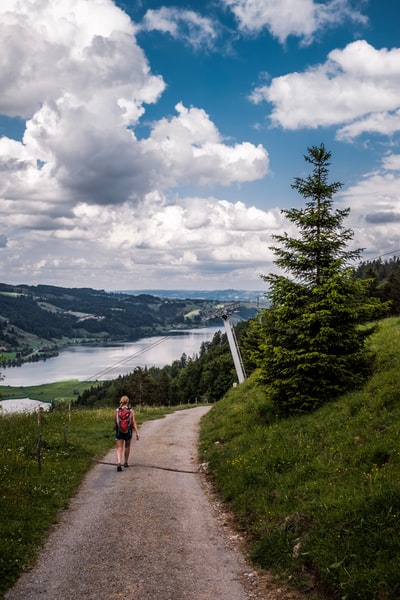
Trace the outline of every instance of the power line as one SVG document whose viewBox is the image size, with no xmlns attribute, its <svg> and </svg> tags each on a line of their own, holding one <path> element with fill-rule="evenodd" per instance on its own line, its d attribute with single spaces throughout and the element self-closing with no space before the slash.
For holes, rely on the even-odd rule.
<svg viewBox="0 0 400 600">
<path fill-rule="evenodd" d="M 87 381 L 96 380 L 126 363 L 135 358 L 145 353 L 149 350 L 159 345 L 169 338 L 166 336 L 152 343 L 147 345 L 143 349 L 138 351 L 119 361 L 113 365 L 102 370 L 98 372 L 94 375 L 88 378 Z"/>
<path fill-rule="evenodd" d="M 371 260 L 377 260 L 375 259 L 381 258 L 388 255 L 391 255 L 397 252 L 400 252 L 400 247 L 399 249 L 393 250 L 382 254 L 367 260 L 373 261 Z"/>
</svg>

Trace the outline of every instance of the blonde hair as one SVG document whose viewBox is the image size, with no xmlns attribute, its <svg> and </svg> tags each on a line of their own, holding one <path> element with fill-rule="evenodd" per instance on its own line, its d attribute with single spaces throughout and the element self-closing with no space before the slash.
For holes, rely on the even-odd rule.
<svg viewBox="0 0 400 600">
<path fill-rule="evenodd" d="M 129 404 L 129 400 L 128 396 L 125 395 L 120 398 L 120 406 L 124 406 Z"/>
</svg>

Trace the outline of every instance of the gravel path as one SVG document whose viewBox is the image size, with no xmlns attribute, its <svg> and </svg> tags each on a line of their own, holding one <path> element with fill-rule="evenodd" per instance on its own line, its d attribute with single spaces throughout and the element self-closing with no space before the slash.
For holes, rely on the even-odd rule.
<svg viewBox="0 0 400 600">
<path fill-rule="evenodd" d="M 22 576 L 14 588 L 5 595 L 6 600 L 110 600 L 114 599 L 145 600 L 242 600 L 259 595 L 246 583 L 256 577 L 233 542 L 234 536 L 222 522 L 215 505 L 211 502 L 198 474 L 197 447 L 199 419 L 209 408 L 200 407 L 177 412 L 159 420 L 145 422 L 140 431 L 142 439 L 134 444 L 130 459 L 132 465 L 121 473 L 116 471 L 114 450 L 90 471 L 78 493 L 55 527 L 39 557 L 36 567 Z"/>
</svg>

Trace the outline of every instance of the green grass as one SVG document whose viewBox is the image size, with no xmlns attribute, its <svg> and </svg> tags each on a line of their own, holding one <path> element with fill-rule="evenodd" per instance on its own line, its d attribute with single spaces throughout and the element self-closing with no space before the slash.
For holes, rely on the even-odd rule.
<svg viewBox="0 0 400 600">
<path fill-rule="evenodd" d="M 400 593 L 400 319 L 394 318 L 383 320 L 370 342 L 377 353 L 375 374 L 361 390 L 344 396 L 308 416 L 279 420 L 275 415 L 266 390 L 261 387 L 254 376 L 232 391 L 203 418 L 201 430 L 201 448 L 204 460 L 209 462 L 216 486 L 237 516 L 239 526 L 250 534 L 252 559 L 257 565 L 273 571 L 279 577 L 292 582 L 315 598 L 322 597 L 322 590 L 331 598 L 342 600 L 399 600 Z"/>
<path fill-rule="evenodd" d="M 76 491 L 95 458 L 100 458 L 109 450 L 114 447 L 113 408 L 58 410 L 43 413 L 42 436 L 42 449 L 39 463 L 38 452 L 39 429 L 38 414 L 0 415 L 0 598 L 24 570 L 32 565 L 51 525 L 56 522 L 60 511 L 68 506 L 70 498 Z M 141 407 L 135 412 L 139 426 L 145 420 L 157 418 L 175 409 Z"/>
<path fill-rule="evenodd" d="M 77 399 L 78 394 L 96 384 L 93 382 L 84 382 L 76 380 L 65 381 L 35 386 L 27 386 L 13 387 L 4 385 L 0 385 L 0 399 L 4 399 L 23 398 L 28 397 L 32 399 L 44 402 L 48 402 L 55 401 L 55 403 L 73 401 Z"/>
</svg>

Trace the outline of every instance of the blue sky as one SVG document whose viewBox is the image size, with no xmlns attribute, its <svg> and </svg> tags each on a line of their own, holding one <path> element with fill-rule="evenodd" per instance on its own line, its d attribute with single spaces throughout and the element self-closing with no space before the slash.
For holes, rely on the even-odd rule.
<svg viewBox="0 0 400 600">
<path fill-rule="evenodd" d="M 352 209 L 345 225 L 354 230 L 354 247 L 365 248 L 364 259 L 400 253 L 400 61 L 399 6 L 391 0 L 212 0 L 208 1 L 110 0 L 3 0 L 0 9 L 0 31 L 2 48 L 0 110 L 0 280 L 9 283 L 47 284 L 108 289 L 221 289 L 226 288 L 265 289 L 260 276 L 275 270 L 270 246 L 275 233 L 296 234 L 280 210 L 305 204 L 291 187 L 294 178 L 309 173 L 304 157 L 308 147 L 322 143 L 332 152 L 331 179 L 344 185 L 335 198 L 337 207 Z"/>
</svg>

